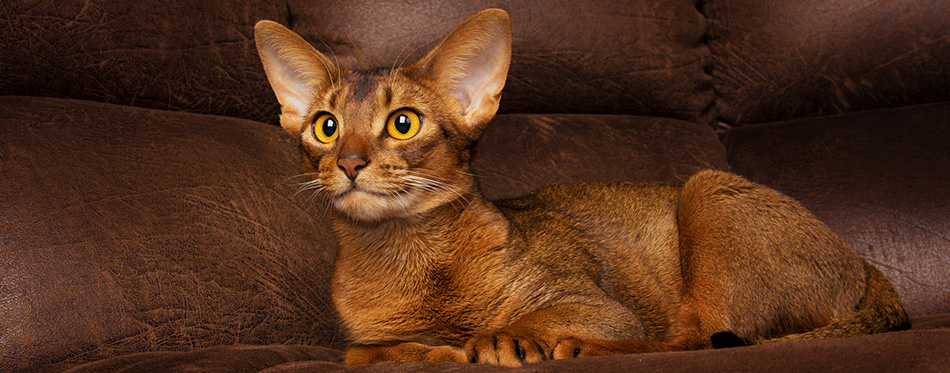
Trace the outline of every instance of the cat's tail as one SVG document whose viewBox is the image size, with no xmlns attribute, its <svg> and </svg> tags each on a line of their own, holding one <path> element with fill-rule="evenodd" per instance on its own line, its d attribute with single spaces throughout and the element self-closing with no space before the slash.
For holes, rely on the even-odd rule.
<svg viewBox="0 0 950 373">
<path fill-rule="evenodd" d="M 809 339 L 847 337 L 909 329 L 911 325 L 907 314 L 899 295 L 890 282 L 880 271 L 869 263 L 865 262 L 867 277 L 867 285 L 864 296 L 852 317 L 834 322 L 825 326 L 814 329 L 810 331 L 766 340 L 756 341 L 756 343 L 765 343 Z"/>
<path fill-rule="evenodd" d="M 730 332 L 723 332 L 717 333 L 711 337 L 712 346 L 717 349 L 786 341 L 829 338 L 850 337 L 884 332 L 910 329 L 911 325 L 898 293 L 886 277 L 875 267 L 865 262 L 867 277 L 867 286 L 863 297 L 852 317 L 834 322 L 824 326 L 805 332 L 774 338 L 751 341 L 743 339 Z"/>
</svg>

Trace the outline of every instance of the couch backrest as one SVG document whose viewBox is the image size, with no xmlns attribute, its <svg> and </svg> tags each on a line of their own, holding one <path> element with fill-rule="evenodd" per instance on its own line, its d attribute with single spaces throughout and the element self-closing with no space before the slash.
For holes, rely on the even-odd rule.
<svg viewBox="0 0 950 373">
<path fill-rule="evenodd" d="M 460 22 L 477 11 L 491 7 L 506 9 L 511 17 L 513 37 L 513 57 L 500 111 L 504 113 L 617 113 L 661 116 L 698 121 L 712 102 L 713 94 L 710 78 L 706 70 L 708 49 L 701 43 L 706 25 L 693 0 L 588 1 L 582 0 L 506 1 L 491 0 L 463 1 L 444 0 L 427 2 L 382 2 L 371 0 L 340 0 L 320 2 L 290 0 L 291 27 L 344 67 L 362 69 L 380 66 L 409 64 L 421 58 Z"/>
<path fill-rule="evenodd" d="M 820 116 L 878 108 L 885 108 L 950 100 L 950 2 L 942 0 L 898 0 L 892 1 L 856 0 L 706 0 L 704 7 L 709 26 L 709 45 L 712 53 L 714 83 L 716 88 L 718 120 L 735 125 Z"/>
<path fill-rule="evenodd" d="M 411 1 L 335 0 L 314 2 L 305 0 L 222 0 L 191 2 L 76 0 L 37 2 L 18 0 L 0 3 L 0 95 L 28 95 L 74 98 L 146 107 L 242 117 L 276 124 L 277 103 L 266 82 L 253 42 L 253 23 L 268 18 L 290 26 L 347 69 L 409 64 L 427 51 L 464 18 L 486 7 L 507 9 L 513 21 L 514 56 L 501 108 L 502 113 L 610 113 L 652 115 L 710 123 L 717 121 L 733 125 L 833 114 L 875 108 L 950 100 L 950 24 L 950 4 L 940 0 L 900 0 L 883 3 L 870 0 L 759 1 L 755 0 L 656 0 L 622 1 L 544 0 L 527 2 L 508 0 L 434 1 L 423 4 Z"/>
<path fill-rule="evenodd" d="M 135 108 L 85 101 L 22 97 L 0 97 L 0 300 L 0 371 L 41 363 L 80 363 L 133 352 L 187 350 L 218 345 L 294 343 L 342 347 L 344 337 L 338 333 L 329 288 L 335 245 L 322 211 L 306 192 L 295 198 L 299 174 L 299 155 L 293 140 L 278 128 L 235 118 Z"/>
<path fill-rule="evenodd" d="M 253 42 L 253 25 L 259 19 L 287 19 L 287 10 L 283 1 L 263 0 L 158 1 L 154 0 L 134 0 L 128 1 L 94 0 L 31 1 L 14 0 L 0 2 L 0 95 L 21 95 L 71 98 L 144 107 L 230 116 L 260 120 L 276 119 L 278 106 L 268 86 Z"/>
<path fill-rule="evenodd" d="M 711 106 L 713 91 L 707 70 L 708 50 L 701 42 L 706 27 L 693 0 L 663 0 L 586 2 L 581 0 L 434 2 L 327 1 L 225 0 L 191 2 L 70 0 L 53 2 L 11 1 L 0 5 L 0 51 L 0 95 L 31 95 L 82 99 L 155 108 L 233 116 L 276 123 L 277 103 L 266 81 L 253 44 L 253 23 L 266 18 L 291 26 L 345 68 L 365 68 L 406 64 L 418 59 L 466 17 L 489 6 L 508 9 L 513 21 L 515 54 L 502 105 L 501 112 L 562 113 L 617 113 L 651 115 L 699 121 Z"/>
</svg>

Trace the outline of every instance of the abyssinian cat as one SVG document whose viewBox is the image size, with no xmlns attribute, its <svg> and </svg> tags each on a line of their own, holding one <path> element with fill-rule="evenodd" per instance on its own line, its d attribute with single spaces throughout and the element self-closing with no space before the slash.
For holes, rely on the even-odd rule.
<svg viewBox="0 0 950 373">
<path fill-rule="evenodd" d="M 297 35 L 274 22 L 262 21 L 256 25 L 256 41 L 267 75 L 281 105 L 280 124 L 301 142 L 303 168 L 313 180 L 306 185 L 329 204 L 328 215 L 339 246 L 332 283 L 333 300 L 352 343 L 345 354 L 345 364 L 355 366 L 384 361 L 418 360 L 489 363 L 513 366 L 544 360 L 599 355 L 711 348 L 719 339 L 728 344 L 861 335 L 910 327 L 897 292 L 886 278 L 793 199 L 727 172 L 698 172 L 682 186 L 648 183 L 595 183 L 549 187 L 517 199 L 491 202 L 482 197 L 469 167 L 471 146 L 496 112 L 509 65 L 511 42 L 510 19 L 503 10 L 491 9 L 477 13 L 462 23 L 425 57 L 407 68 L 343 71 Z"/>
</svg>

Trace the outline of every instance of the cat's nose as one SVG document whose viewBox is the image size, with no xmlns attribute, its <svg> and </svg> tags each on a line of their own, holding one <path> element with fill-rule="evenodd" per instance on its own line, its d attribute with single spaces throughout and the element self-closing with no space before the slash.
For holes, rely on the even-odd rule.
<svg viewBox="0 0 950 373">
<path fill-rule="evenodd" d="M 340 158 L 337 163 L 340 168 L 351 181 L 356 179 L 361 170 L 366 167 L 368 163 L 363 157 L 359 156 L 351 156 L 344 158 Z"/>
</svg>

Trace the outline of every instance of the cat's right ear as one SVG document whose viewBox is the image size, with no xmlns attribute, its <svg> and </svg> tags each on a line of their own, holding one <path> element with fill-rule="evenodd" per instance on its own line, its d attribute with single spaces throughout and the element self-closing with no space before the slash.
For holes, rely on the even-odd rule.
<svg viewBox="0 0 950 373">
<path fill-rule="evenodd" d="M 280 122 L 283 129 L 298 137 L 305 123 L 305 116 L 318 89 L 328 85 L 340 76 L 341 71 L 300 36 L 278 23 L 264 20 L 257 23 L 255 27 L 255 42 L 267 77 L 281 106 Z"/>
<path fill-rule="evenodd" d="M 412 67 L 412 71 L 424 78 L 436 82 L 456 103 L 462 120 L 461 127 L 471 139 L 477 138 L 498 109 L 502 90 L 505 84 L 511 56 L 512 36 L 509 15 L 502 9 L 487 9 L 475 14 L 461 23 L 437 46 L 425 57 Z"/>
</svg>

